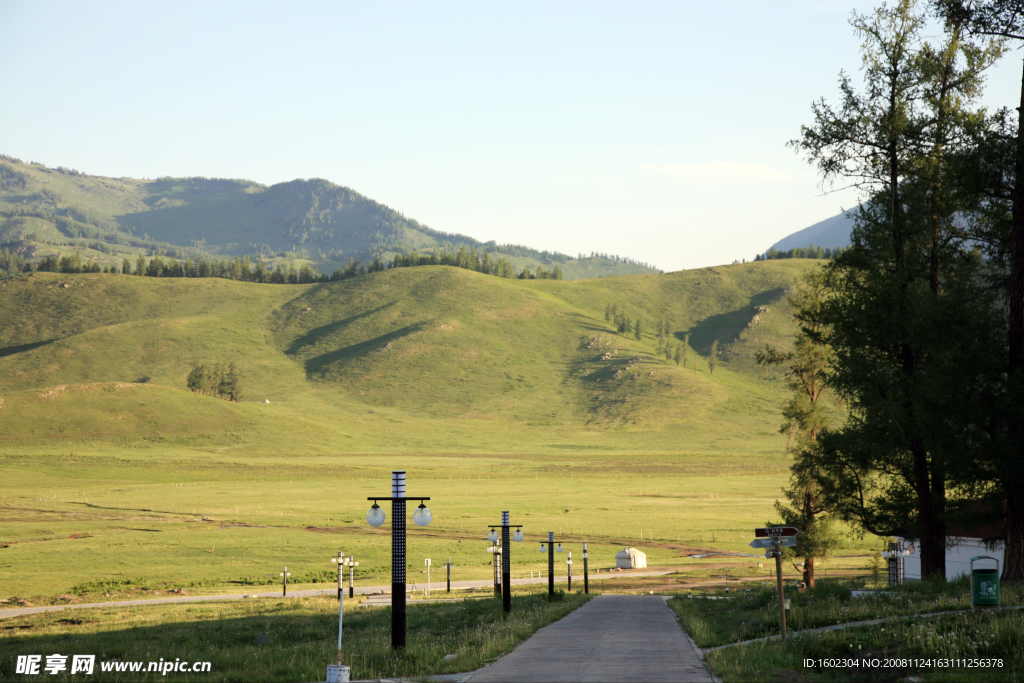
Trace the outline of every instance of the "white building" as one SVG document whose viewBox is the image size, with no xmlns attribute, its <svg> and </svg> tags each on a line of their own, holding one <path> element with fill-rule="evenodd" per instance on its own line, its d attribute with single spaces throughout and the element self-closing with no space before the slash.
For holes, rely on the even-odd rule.
<svg viewBox="0 0 1024 683">
<path fill-rule="evenodd" d="M 1000 573 L 1003 567 L 1004 553 L 1004 542 L 1000 540 L 987 548 L 982 538 L 992 539 L 1002 537 L 1004 528 L 1002 519 L 993 521 L 970 524 L 952 524 L 947 528 L 946 567 L 946 580 L 952 580 L 962 575 L 969 575 L 971 558 L 982 556 L 992 557 L 998 560 Z M 906 548 L 909 552 L 904 561 L 904 578 L 908 580 L 921 580 L 920 545 L 918 539 L 897 538 L 908 543 Z M 976 563 L 976 568 L 993 568 L 993 561 L 984 560 Z"/>
<path fill-rule="evenodd" d="M 946 580 L 951 580 L 961 575 L 968 575 L 970 571 L 970 561 L 972 557 L 983 556 L 994 557 L 999 563 L 1000 572 L 1003 566 L 1004 546 L 1003 541 L 998 541 L 992 549 L 986 548 L 981 538 L 961 537 L 947 537 L 946 560 Z M 909 540 L 911 553 L 904 558 L 904 580 L 921 580 L 921 563 L 919 551 L 919 543 L 917 539 L 898 539 Z M 975 566 L 985 568 L 994 566 L 991 561 L 981 561 Z"/>
<path fill-rule="evenodd" d="M 638 569 L 647 567 L 646 554 L 634 548 L 628 547 L 616 554 L 616 567 L 622 569 Z"/>
</svg>

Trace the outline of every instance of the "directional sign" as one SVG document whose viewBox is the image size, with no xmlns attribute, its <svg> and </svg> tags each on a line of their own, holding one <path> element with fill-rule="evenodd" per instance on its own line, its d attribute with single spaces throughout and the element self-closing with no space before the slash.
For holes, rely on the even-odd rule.
<svg viewBox="0 0 1024 683">
<path fill-rule="evenodd" d="M 755 528 L 755 537 L 760 538 L 787 537 L 798 535 L 798 530 L 793 527 L 769 527 L 765 528 Z"/>
<path fill-rule="evenodd" d="M 775 538 L 757 538 L 748 545 L 753 548 L 768 548 L 773 547 Z M 791 536 L 778 537 L 782 547 L 789 547 L 796 546 L 796 538 Z"/>
</svg>

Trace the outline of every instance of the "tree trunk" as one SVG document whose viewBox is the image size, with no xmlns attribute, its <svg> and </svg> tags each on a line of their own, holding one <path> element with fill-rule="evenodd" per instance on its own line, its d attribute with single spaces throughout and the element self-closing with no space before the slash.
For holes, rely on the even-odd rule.
<svg viewBox="0 0 1024 683">
<path fill-rule="evenodd" d="M 911 449 L 914 462 L 915 488 L 918 496 L 921 557 L 921 578 L 925 579 L 935 576 L 945 578 L 945 524 L 943 519 L 944 505 L 944 485 L 939 476 L 930 471 L 927 452 L 922 439 L 918 436 L 912 440 Z"/>
<path fill-rule="evenodd" d="M 813 589 L 815 586 L 815 557 L 811 556 L 805 558 L 805 563 L 803 577 L 804 582 L 809 589 Z"/>
<path fill-rule="evenodd" d="M 1015 179 L 1012 198 L 1012 221 L 1010 263 L 1008 380 L 1011 385 L 1009 393 L 1014 411 L 1009 417 L 1009 453 L 1005 454 L 1003 485 L 1006 496 L 1006 532 L 1003 580 L 1024 580 L 1024 496 L 1020 490 L 1021 469 L 1024 464 L 1024 445 L 1019 413 L 1020 407 L 1016 400 L 1023 394 L 1021 385 L 1024 381 L 1024 69 L 1022 69 L 1021 103 L 1018 109 L 1018 126 L 1015 165 Z"/>
<path fill-rule="evenodd" d="M 1024 575 L 1024 513 L 1024 490 L 1020 485 L 1007 490 L 1006 505 L 1005 547 L 1002 579 L 1008 581 L 1020 581 Z"/>
</svg>

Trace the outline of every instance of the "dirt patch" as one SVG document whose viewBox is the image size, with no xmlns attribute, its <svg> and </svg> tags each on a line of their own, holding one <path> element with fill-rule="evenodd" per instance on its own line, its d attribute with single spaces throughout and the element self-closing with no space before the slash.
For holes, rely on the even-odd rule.
<svg viewBox="0 0 1024 683">
<path fill-rule="evenodd" d="M 61 385 L 47 391 L 39 395 L 40 398 L 49 399 L 53 399 L 58 397 L 67 390 L 66 385 Z"/>
</svg>

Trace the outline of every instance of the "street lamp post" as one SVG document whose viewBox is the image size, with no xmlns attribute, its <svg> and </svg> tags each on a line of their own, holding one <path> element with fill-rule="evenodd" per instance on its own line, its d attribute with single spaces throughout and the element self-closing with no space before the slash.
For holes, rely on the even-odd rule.
<svg viewBox="0 0 1024 683">
<path fill-rule="evenodd" d="M 343 585 L 344 567 L 351 558 L 346 558 L 340 549 L 337 558 L 331 558 L 331 562 L 337 564 L 338 568 L 339 623 L 337 647 L 337 664 L 328 667 L 328 681 L 349 681 L 349 667 L 343 667 L 341 662 L 342 652 L 343 616 Z"/>
<path fill-rule="evenodd" d="M 331 562 L 338 564 L 338 599 L 341 600 L 344 592 L 343 580 L 344 574 L 344 567 L 349 567 L 349 597 L 354 598 L 354 568 L 360 564 L 351 556 L 345 557 L 340 550 L 337 558 L 331 558 Z"/>
<path fill-rule="evenodd" d="M 356 562 L 352 556 L 349 556 L 346 563 L 349 568 L 349 597 L 352 598 L 354 597 L 354 568 L 359 566 L 359 562 Z"/>
<path fill-rule="evenodd" d="M 446 592 L 449 593 L 451 592 L 451 570 L 453 566 L 449 557 L 445 565 L 447 572 L 447 588 Z"/>
<path fill-rule="evenodd" d="M 549 531 L 547 540 L 548 566 L 548 590 L 549 599 L 553 599 L 554 593 L 554 554 L 556 550 L 554 542 L 554 533 Z M 538 552 L 545 553 L 545 545 L 542 541 Z M 560 542 L 557 547 L 557 552 L 563 552 L 562 544 Z"/>
<path fill-rule="evenodd" d="M 508 614 L 511 610 L 511 587 L 510 564 L 510 528 L 517 528 L 513 540 L 518 542 L 523 540 L 522 525 L 510 525 L 509 511 L 502 511 L 502 523 L 498 525 L 490 525 L 489 540 L 497 541 L 496 529 L 501 528 L 501 540 L 502 585 L 503 611 Z"/>
<path fill-rule="evenodd" d="M 285 566 L 283 572 L 279 574 L 283 580 L 283 597 L 286 597 L 287 593 L 287 579 L 290 574 L 287 570 L 287 566 Z"/>
<path fill-rule="evenodd" d="M 390 500 L 392 505 L 392 649 L 404 648 L 406 644 L 406 501 L 411 500 L 419 500 L 420 504 L 413 516 L 413 521 L 420 526 L 427 526 L 433 517 L 431 511 L 422 503 L 430 497 L 407 497 L 405 493 L 406 471 L 392 471 L 392 496 L 388 497 L 379 496 L 366 498 L 375 502 L 367 514 L 367 521 L 371 526 L 378 527 L 385 521 L 385 514 L 377 504 L 377 500 Z"/>
<path fill-rule="evenodd" d="M 587 594 L 589 593 L 588 577 L 588 556 L 587 543 L 583 542 L 583 547 L 584 576 L 584 593 Z"/>
<path fill-rule="evenodd" d="M 567 557 L 567 591 L 571 592 L 571 586 L 572 576 L 571 572 L 572 568 L 572 553 L 573 552 L 569 551 Z"/>
<path fill-rule="evenodd" d="M 489 537 L 494 536 L 496 540 L 492 541 L 492 545 L 488 547 L 488 552 L 492 553 L 492 578 L 494 594 L 496 597 L 502 594 L 499 569 L 500 562 L 500 558 L 502 551 L 498 537 L 498 532 L 493 530 L 489 533 Z"/>
<path fill-rule="evenodd" d="M 909 554 L 904 548 L 904 543 L 901 541 L 897 542 L 890 542 L 888 551 L 882 551 L 881 556 L 888 560 L 889 582 L 889 586 L 902 585 L 904 581 L 904 558 Z"/>
<path fill-rule="evenodd" d="M 340 603 L 343 598 L 343 583 L 345 559 L 342 551 L 339 550 L 337 558 L 331 558 L 331 562 L 337 564 L 338 570 L 338 591 L 337 595 Z"/>
</svg>

